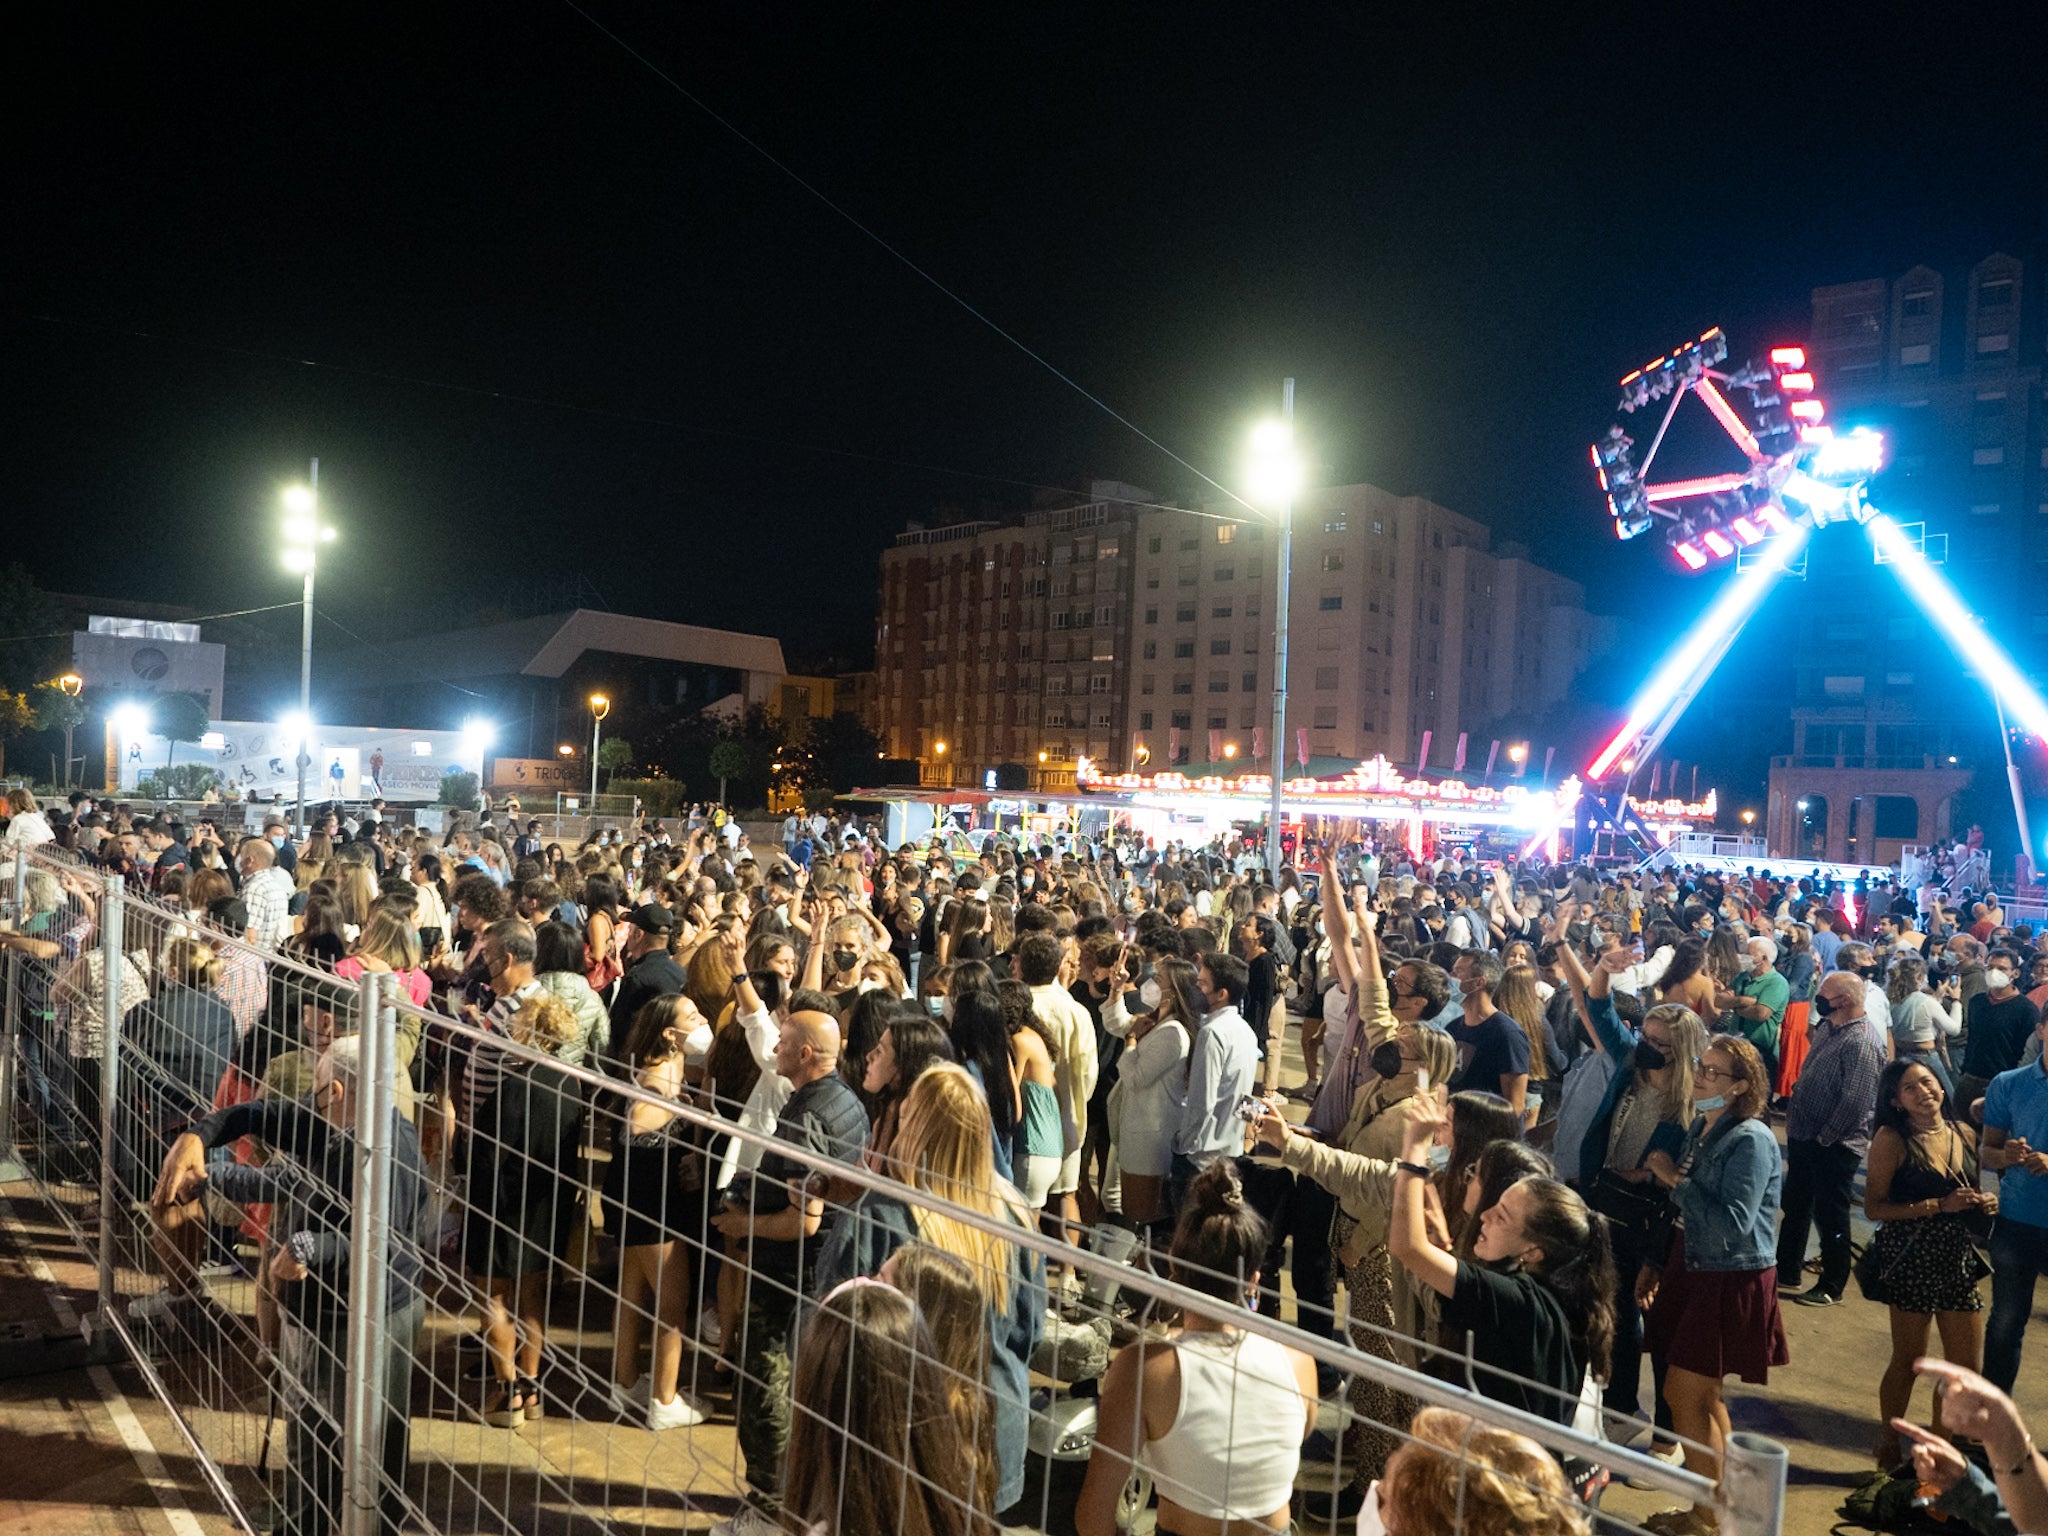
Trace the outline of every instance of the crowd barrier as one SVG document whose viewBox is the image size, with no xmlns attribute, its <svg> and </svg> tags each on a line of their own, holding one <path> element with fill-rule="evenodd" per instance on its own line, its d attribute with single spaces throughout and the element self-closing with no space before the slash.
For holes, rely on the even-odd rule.
<svg viewBox="0 0 2048 1536">
<path fill-rule="evenodd" d="M 1719 1485 L 1605 1439 L 1596 1405 L 1565 1425 L 1469 1390 L 1486 1369 L 1377 1330 L 1285 1300 L 1279 1317 L 1220 1302 L 1152 1249 L 1152 1236 L 1099 1226 L 1084 1247 L 902 1181 L 783 1140 L 743 1104 L 675 1100 L 632 1085 L 572 1039 L 544 1050 L 403 998 L 389 972 L 346 978 L 214 931 L 54 852 L 21 852 L 6 871 L 6 918 L 29 942 L 8 947 L 0 1125 L 31 1186 L 96 1269 L 98 1298 L 86 1330 L 128 1355 L 173 1417 L 208 1483 L 241 1528 L 316 1534 L 696 1530 L 733 1515 L 787 1438 L 796 1465 L 825 1445 L 901 1482 L 890 1497 L 953 1500 L 985 1521 L 1019 1413 L 1029 1427 L 1012 1527 L 1069 1533 L 1097 1426 L 1098 1384 L 1118 1350 L 1167 1337 L 1175 1313 L 1214 1317 L 1382 1390 L 1322 1405 L 1344 1448 L 1333 1463 L 1304 1463 L 1300 1486 L 1330 1493 L 1350 1482 L 1358 1446 L 1402 1444 L 1416 1406 L 1437 1405 L 1530 1437 L 1566 1464 L 1720 1508 L 1724 1532 L 1779 1536 L 1787 1465 L 1781 1447 L 1738 1435 Z M 1010 1327 L 1002 1347 L 1029 1351 L 1028 1387 L 991 1394 L 996 1363 L 964 1361 L 943 1325 L 946 1276 L 895 1280 L 923 1302 L 928 1327 L 854 1335 L 910 1393 L 852 1400 L 859 1370 L 803 1369 L 821 1307 L 859 1315 L 871 1298 L 821 1295 L 868 1238 L 906 1230 L 926 1245 L 983 1253 L 988 1266 L 963 1278 Z M 788 1193 L 822 1206 L 817 1232 L 775 1251 L 719 1230 L 721 1171 L 745 1183 L 771 1154 L 803 1172 Z M 932 1487 L 916 1424 L 880 1420 L 936 1393 L 946 1405 L 977 1476 Z M 166 1153 L 187 1126 L 220 1133 L 201 1180 L 166 1175 Z M 1134 1469 L 1120 1498 L 1120 1520 L 1143 1525 L 1152 1478 Z M 1354 1521 L 1331 1515 L 1297 1529 L 1350 1532 Z M 1633 1528 L 1604 1510 L 1602 1529 Z"/>
</svg>

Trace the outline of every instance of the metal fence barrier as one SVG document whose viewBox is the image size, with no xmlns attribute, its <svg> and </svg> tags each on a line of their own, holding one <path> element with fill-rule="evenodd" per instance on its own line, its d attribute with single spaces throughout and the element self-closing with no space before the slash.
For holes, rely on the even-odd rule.
<svg viewBox="0 0 2048 1536">
<path fill-rule="evenodd" d="M 1441 1530 L 1462 1530 L 1467 1506 L 1516 1485 L 1569 1531 L 1587 1524 L 1559 1469 L 1612 1477 L 1717 1509 L 1723 1531 L 1776 1536 L 1783 1516 L 1783 1450 L 1738 1436 L 1719 1484 L 1604 1439 L 1599 1408 L 1528 1412 L 1498 1400 L 1506 1384 L 1539 1409 L 1565 1395 L 1533 1383 L 1503 1383 L 1482 1364 L 1287 1298 L 1278 1318 L 1243 1305 L 1258 1276 L 1167 1259 L 1167 1233 L 1098 1226 L 1080 1247 L 1026 1219 L 972 1149 L 974 1126 L 938 1089 L 885 1117 L 864 1158 L 775 1129 L 800 1033 L 674 1005 L 598 1055 L 576 986 L 523 988 L 480 1014 L 450 989 L 459 1016 L 418 1006 L 411 976 L 373 968 L 348 977 L 291 950 L 263 951 L 51 852 L 17 853 L 7 873 L 6 1049 L 0 1057 L 0 1128 L 42 1199 L 97 1268 L 98 1307 L 87 1328 L 120 1344 L 170 1411 L 221 1503 L 244 1529 L 318 1534 L 690 1530 L 733 1519 L 744 1532 L 778 1501 L 828 1529 L 1079 1530 L 1151 1528 L 1155 1511 L 1300 1489 L 1299 1530 L 1350 1531 L 1334 1496 L 1401 1456 L 1448 1473 L 1402 1484 L 1449 1491 Z M 1160 1421 L 1156 1367 L 1170 1357 L 1190 1403 L 1220 1396 L 1227 1429 L 1196 1461 L 1164 1439 L 1119 1460 Z M 1339 1444 L 1333 1461 L 1298 1460 L 1303 1373 L 1319 1363 L 1353 1384 L 1315 1409 Z M 1519 1461 L 1500 1431 L 1526 1436 L 1549 1455 Z"/>
</svg>

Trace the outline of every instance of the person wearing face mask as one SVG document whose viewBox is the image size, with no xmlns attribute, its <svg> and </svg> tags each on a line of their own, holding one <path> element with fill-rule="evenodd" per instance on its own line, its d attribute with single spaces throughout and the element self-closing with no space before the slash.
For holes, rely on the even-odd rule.
<svg viewBox="0 0 2048 1536">
<path fill-rule="evenodd" d="M 1884 969 L 1871 945 L 1858 939 L 1843 943 L 1837 954 L 1837 967 L 1861 978 L 1864 983 L 1863 1011 L 1865 1020 L 1889 1058 L 1891 1051 L 1891 1025 L 1890 1005 L 1884 984 Z"/>
<path fill-rule="evenodd" d="M 1440 1320 L 1444 1329 L 1463 1329 L 1469 1336 L 1473 1391 L 1562 1425 L 1573 1421 L 1587 1377 L 1604 1382 L 1608 1376 L 1613 1342 L 1613 1264 L 1605 1223 L 1572 1191 L 1552 1178 L 1524 1177 L 1481 1213 L 1470 1259 L 1460 1260 L 1428 1239 L 1423 1191 L 1430 1169 L 1422 1159 L 1450 1128 L 1450 1112 L 1434 1091 L 1415 1096 L 1404 1124 L 1402 1158 L 1397 1162 L 1388 1243 L 1391 1254 L 1414 1278 L 1442 1298 Z"/>
<path fill-rule="evenodd" d="M 1729 987 L 1716 987 L 1715 1004 L 1721 1011 L 1721 1029 L 1748 1038 L 1763 1059 L 1769 1080 L 1776 1081 L 1780 1035 L 1790 998 L 1789 982 L 1774 969 L 1778 947 L 1772 938 L 1757 935 L 1745 941 L 1745 970 Z"/>
<path fill-rule="evenodd" d="M 1999 949 L 1989 952 L 1984 972 L 1985 991 L 1969 999 L 1965 1007 L 1963 1064 L 1951 1113 L 1960 1119 L 1969 1115 L 1971 1106 L 1985 1094 L 1991 1079 L 2020 1065 L 2029 1037 L 2040 1023 L 2041 1012 L 2032 1000 L 2018 990 L 2018 957 L 2010 950 Z"/>
<path fill-rule="evenodd" d="M 1777 1276 L 1781 1289 L 1792 1293 L 1801 1282 L 1809 1227 L 1818 1226 L 1822 1267 L 1818 1281 L 1793 1299 L 1804 1306 L 1828 1306 L 1840 1301 L 1851 1271 L 1849 1216 L 1854 1176 L 1868 1148 L 1877 1083 L 1885 1063 L 1885 1050 L 1864 1015 L 1864 980 L 1844 969 L 1826 975 L 1815 998 L 1811 1048 L 1795 1087 L 1787 1114 L 1786 1174 L 1783 1183 L 1783 1221 L 1777 1249 Z"/>
<path fill-rule="evenodd" d="M 1336 1211 L 1326 1241 L 1344 1270 L 1353 1343 L 1360 1351 L 1394 1361 L 1391 1337 L 1397 1325 L 1393 1267 L 1386 1247 L 1395 1173 L 1409 1110 L 1419 1102 L 1423 1082 L 1444 1083 L 1455 1066 L 1455 1048 L 1447 1036 L 1412 1021 L 1396 1025 L 1385 1011 L 1383 983 L 1374 998 L 1369 980 L 1367 1004 L 1385 1024 L 1368 1056 L 1372 1076 L 1357 1094 L 1347 1121 L 1329 1141 L 1294 1129 L 1276 1112 L 1263 1112 L 1254 1128 L 1261 1144 L 1280 1153 L 1282 1166 L 1326 1194 Z M 1400 1437 L 1392 1430 L 1413 1411 L 1412 1399 L 1360 1372 L 1350 1378 L 1352 1422 L 1345 1440 L 1343 1460 L 1360 1490 L 1381 1472 Z M 1291 1204 L 1302 1205 L 1303 1194 L 1298 1190 Z"/>
<path fill-rule="evenodd" d="M 1764 1120 L 1769 1090 L 1759 1054 L 1741 1035 L 1714 1036 L 1694 1077 L 1694 1119 L 1679 1157 L 1660 1150 L 1651 1157 L 1651 1169 L 1684 1218 L 1667 1252 L 1642 1266 L 1635 1280 L 1638 1300 L 1647 1314 L 1652 1349 L 1664 1365 L 1662 1389 L 1671 1406 L 1675 1429 L 1686 1439 L 1685 1466 L 1701 1476 L 1718 1480 L 1730 1424 L 1723 1396 L 1723 1379 L 1732 1374 L 1754 1385 L 1767 1384 L 1769 1369 L 1789 1363 L 1770 1244 L 1784 1175 L 1777 1143 Z M 1650 1517 L 1644 1528 L 1660 1536 L 1703 1536 L 1720 1528 L 1711 1506 L 1673 1509 Z"/>
<path fill-rule="evenodd" d="M 1634 1282 L 1641 1265 L 1662 1259 L 1646 1250 L 1666 1204 L 1652 1173 L 1653 1159 L 1677 1154 L 1693 1117 L 1694 1070 L 1708 1042 L 1706 1027 L 1688 1007 L 1666 1003 L 1648 1010 L 1638 1034 L 1622 1024 L 1611 999 L 1611 977 L 1630 961 L 1627 950 L 1611 949 L 1590 978 L 1570 957 L 1599 1052 L 1614 1065 L 1601 1104 L 1576 1145 L 1568 1149 L 1562 1111 L 1558 1136 L 1560 1171 L 1575 1177 L 1589 1204 L 1607 1217 L 1616 1270 L 1614 1361 L 1603 1398 L 1608 1411 L 1631 1418 L 1640 1415 L 1642 1328 Z M 1655 1416 L 1658 1428 L 1671 1429 L 1671 1415 L 1660 1399 Z M 1567 1170 L 1562 1154 L 1573 1153 Z"/>
</svg>

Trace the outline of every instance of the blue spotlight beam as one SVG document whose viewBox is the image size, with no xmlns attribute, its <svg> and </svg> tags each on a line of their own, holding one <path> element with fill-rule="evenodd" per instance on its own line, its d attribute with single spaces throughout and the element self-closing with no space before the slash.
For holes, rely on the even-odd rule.
<svg viewBox="0 0 2048 1536">
<path fill-rule="evenodd" d="M 1765 553 L 1751 566 L 1737 574 L 1659 666 L 1632 702 L 1627 721 L 1590 766 L 1587 778 L 1600 781 L 1626 755 L 1640 762 L 1660 745 L 1723 658 L 1741 630 L 1779 580 L 1788 564 L 1804 546 L 1811 530 L 1803 521 L 1795 522 L 1765 545 Z"/>
</svg>

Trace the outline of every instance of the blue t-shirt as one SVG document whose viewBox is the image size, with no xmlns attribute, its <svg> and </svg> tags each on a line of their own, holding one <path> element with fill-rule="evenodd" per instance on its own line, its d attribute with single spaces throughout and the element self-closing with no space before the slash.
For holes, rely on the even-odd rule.
<svg viewBox="0 0 2048 1536">
<path fill-rule="evenodd" d="M 2007 1071 L 1993 1078 L 1985 1094 L 1984 1125 L 2004 1130 L 2008 1138 L 2022 1138 L 2036 1151 L 2048 1147 L 2048 1072 L 2039 1060 L 2032 1064 Z M 2017 1166 L 2003 1170 L 1999 1187 L 1999 1217 L 2048 1230 L 2048 1176 L 2034 1175 Z"/>
</svg>

